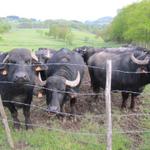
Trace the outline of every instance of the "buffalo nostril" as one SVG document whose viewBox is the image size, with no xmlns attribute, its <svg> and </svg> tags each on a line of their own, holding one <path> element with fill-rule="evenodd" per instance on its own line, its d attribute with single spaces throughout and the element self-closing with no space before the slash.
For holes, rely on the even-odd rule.
<svg viewBox="0 0 150 150">
<path fill-rule="evenodd" d="M 22 81 L 27 80 L 28 80 L 28 78 L 26 74 L 24 73 L 19 73 L 15 75 L 15 80 L 21 80 L 19 81 L 24 80 Z"/>
</svg>

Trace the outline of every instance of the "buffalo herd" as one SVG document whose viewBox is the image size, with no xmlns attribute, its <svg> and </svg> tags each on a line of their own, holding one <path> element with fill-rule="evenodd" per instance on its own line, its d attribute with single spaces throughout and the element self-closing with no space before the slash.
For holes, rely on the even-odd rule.
<svg viewBox="0 0 150 150">
<path fill-rule="evenodd" d="M 94 93 L 99 93 L 101 88 L 104 89 L 106 81 L 106 62 L 108 59 L 112 61 L 112 76 L 111 91 L 120 91 L 122 95 L 122 103 L 121 108 L 126 108 L 127 99 L 131 94 L 131 101 L 130 108 L 133 110 L 135 107 L 135 99 L 143 90 L 146 84 L 150 83 L 150 52 L 146 49 L 139 47 L 132 46 L 128 47 L 110 48 L 97 48 L 85 46 L 73 49 L 72 51 L 66 48 L 63 48 L 57 51 L 53 49 L 45 48 L 39 48 L 37 51 L 33 52 L 28 49 L 22 48 L 17 48 L 10 51 L 6 52 L 0 54 L 0 92 L 3 103 L 9 110 L 13 119 L 15 129 L 20 129 L 20 125 L 18 117 L 18 108 L 22 108 L 25 119 L 25 123 L 26 129 L 32 128 L 32 125 L 30 117 L 30 108 L 33 96 L 33 95 L 37 95 L 39 97 L 45 94 L 46 97 L 47 111 L 50 115 L 57 115 L 63 111 L 63 106 L 68 100 L 70 104 L 71 114 L 75 114 L 76 112 L 75 105 L 79 91 L 80 86 L 83 79 L 85 67 L 86 65 L 88 67 L 89 73 L 91 80 L 91 86 Z"/>
</svg>

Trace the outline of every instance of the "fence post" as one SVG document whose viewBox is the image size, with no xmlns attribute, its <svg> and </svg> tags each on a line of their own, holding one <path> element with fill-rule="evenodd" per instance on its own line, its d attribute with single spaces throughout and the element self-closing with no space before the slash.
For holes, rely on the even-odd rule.
<svg viewBox="0 0 150 150">
<path fill-rule="evenodd" d="M 106 65 L 106 81 L 105 94 L 106 110 L 106 117 L 107 133 L 107 150 L 112 150 L 112 125 L 111 110 L 111 81 L 112 69 L 112 65 L 111 60 L 107 60 Z"/>
<path fill-rule="evenodd" d="M 7 118 L 3 105 L 1 98 L 1 95 L 0 98 L 0 112 L 2 119 L 2 121 L 4 125 L 5 130 L 7 135 L 7 139 L 9 144 L 12 149 L 14 149 L 14 145 L 11 135 L 10 129 L 8 123 Z"/>
</svg>

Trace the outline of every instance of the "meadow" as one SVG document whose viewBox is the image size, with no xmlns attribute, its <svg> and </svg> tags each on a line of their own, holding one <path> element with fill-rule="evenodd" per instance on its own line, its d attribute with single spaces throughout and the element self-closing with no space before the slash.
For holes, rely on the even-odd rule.
<svg viewBox="0 0 150 150">
<path fill-rule="evenodd" d="M 84 114 L 82 118 L 78 118 L 77 122 L 73 122 L 71 118 L 67 118 L 67 122 L 63 122 L 57 118 L 49 118 L 43 110 L 32 107 L 31 110 L 31 118 L 34 125 L 35 125 L 34 130 L 26 131 L 24 127 L 22 111 L 19 111 L 19 116 L 21 119 L 22 125 L 22 129 L 19 131 L 15 131 L 13 128 L 11 117 L 9 112 L 5 109 L 8 117 L 9 123 L 12 133 L 13 138 L 15 145 L 15 149 L 36 150 L 102 150 L 106 150 L 106 123 L 105 117 L 100 118 L 105 112 L 105 106 L 103 97 L 99 97 L 98 101 L 94 99 L 95 98 L 91 96 L 89 97 L 78 98 L 80 99 L 77 105 L 78 111 L 80 111 Z M 36 50 L 41 47 L 45 47 L 52 48 L 57 50 L 61 48 L 66 47 L 72 49 L 76 47 L 87 45 L 97 47 L 116 47 L 121 45 L 112 42 L 106 44 L 102 38 L 96 39 L 94 34 L 87 32 L 77 30 L 73 29 L 74 39 L 72 45 L 67 45 L 64 41 L 45 36 L 46 29 L 14 29 L 11 31 L 1 36 L 0 45 L 0 51 L 8 51 L 14 48 L 18 48 L 22 47 L 31 49 L 32 50 Z M 146 130 L 150 129 L 150 120 L 149 116 L 140 117 L 136 116 L 125 117 L 123 118 L 119 116 L 123 114 L 127 115 L 132 113 L 130 110 L 123 112 L 120 110 L 121 98 L 120 94 L 112 94 L 112 113 L 117 115 L 113 117 L 113 150 L 131 150 L 135 149 L 140 150 L 149 150 L 150 145 L 149 143 L 150 133 L 136 133 L 132 134 L 120 133 L 129 130 L 140 130 L 144 129 Z M 141 96 L 138 106 L 138 113 L 149 113 L 149 108 L 150 100 L 149 96 Z M 0 124 L 0 149 L 6 150 L 10 149 L 7 141 L 3 126 L 4 125 Z M 40 107 L 46 107 L 46 103 L 44 99 L 38 100 L 34 96 L 33 104 L 37 105 Z M 91 93 L 92 91 L 90 85 L 82 85 L 81 88 L 82 93 Z M 149 93 L 150 88 L 148 85 L 144 93 L 145 95 Z M 91 117 L 96 115 L 99 115 L 99 118 Z M 84 75 L 87 77 L 87 73 Z"/>
<path fill-rule="evenodd" d="M 103 47 L 108 46 L 106 47 L 112 46 L 116 46 L 116 44 L 109 42 L 111 43 L 105 43 L 103 39 L 99 37 L 100 38 L 96 38 L 95 35 L 86 31 L 81 31 L 74 29 L 72 29 L 72 31 L 74 38 L 72 45 L 67 45 L 65 41 L 64 40 L 56 39 L 52 38 L 54 37 L 49 37 L 45 35 L 45 32 L 49 31 L 45 29 L 14 29 L 9 32 L 4 34 L 1 36 L 0 45 L 0 51 L 8 51 L 14 48 L 21 47 L 27 48 L 31 49 L 36 50 L 41 47 L 46 47 L 56 49 L 56 50 L 64 47 L 72 49 L 76 47 L 78 47 L 86 45 L 97 47 Z"/>
</svg>

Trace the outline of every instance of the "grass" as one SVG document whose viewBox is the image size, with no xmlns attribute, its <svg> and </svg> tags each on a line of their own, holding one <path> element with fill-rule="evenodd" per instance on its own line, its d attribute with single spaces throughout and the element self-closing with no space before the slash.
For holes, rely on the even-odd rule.
<svg viewBox="0 0 150 150">
<path fill-rule="evenodd" d="M 100 38 L 96 39 L 94 34 L 73 29 L 72 31 L 74 36 L 73 45 L 69 46 L 62 40 L 51 38 L 53 37 L 46 37 L 44 33 L 48 30 L 44 29 L 39 30 L 35 29 L 17 29 L 10 31 L 10 32 L 3 35 L 1 40 L 0 41 L 0 49 L 1 51 L 5 50 L 9 50 L 18 47 L 23 47 L 37 50 L 40 47 L 47 47 L 57 49 L 58 49 L 65 47 L 73 49 L 71 48 L 82 46 L 84 45 L 99 46 L 105 42 Z M 84 40 L 87 39 L 86 41 Z"/>
<path fill-rule="evenodd" d="M 77 134 L 77 132 L 83 132 L 80 130 L 84 129 L 85 130 L 86 128 L 87 132 L 91 132 L 89 128 L 93 128 L 91 124 L 86 124 L 86 126 L 82 126 L 82 129 L 77 131 L 71 131 L 75 134 L 71 134 L 67 132 L 61 132 L 53 130 L 49 130 L 40 128 L 38 128 L 33 131 L 29 131 L 23 130 L 15 132 L 11 127 L 12 134 L 15 145 L 15 149 L 35 150 L 100 150 L 98 149 L 105 150 L 106 148 L 105 141 L 105 134 L 104 136 L 100 135 L 92 135 Z M 113 150 L 126 150 L 130 147 L 130 143 L 128 138 L 125 135 L 117 134 L 113 135 Z M 8 150 L 10 149 L 8 143 L 7 145 L 7 140 L 3 129 L 1 125 L 0 128 L 0 149 Z M 100 130 L 97 128 L 98 129 L 94 129 L 96 133 L 96 134 L 100 134 Z M 93 126 L 95 126 L 95 123 L 93 123 Z"/>
<path fill-rule="evenodd" d="M 84 46 L 84 45 L 88 46 L 101 47 L 116 47 L 121 45 L 112 42 L 106 43 L 105 43 L 101 37 L 97 38 L 95 38 L 95 35 L 91 33 L 83 31 L 80 31 L 76 29 L 72 29 L 72 32 L 74 37 L 73 44 L 71 45 L 67 45 L 63 40 L 55 39 L 54 38 L 45 36 L 45 31 L 46 33 L 47 29 L 14 29 L 7 33 L 1 35 L 0 44 L 0 51 L 8 51 L 14 48 L 18 48 L 20 47 L 27 48 L 31 49 L 36 50 L 41 47 L 47 47 L 55 49 L 59 49 L 64 47 L 72 49 L 76 47 Z"/>
<path fill-rule="evenodd" d="M 147 116 L 143 116 L 141 119 L 141 128 L 145 130 L 149 130 L 149 132 L 146 132 L 142 133 L 141 137 L 143 141 L 142 145 L 140 146 L 140 150 L 149 150 L 150 148 L 150 117 L 149 115 Z M 150 100 L 149 95 L 145 95 L 150 93 L 150 85 L 146 86 L 146 87 L 144 91 L 145 97 L 143 104 L 144 105 L 143 108 L 142 107 L 144 113 L 150 113 Z"/>
<path fill-rule="evenodd" d="M 15 143 L 15 149 L 18 150 L 22 149 L 23 150 L 100 150 L 106 150 L 106 128 L 105 123 L 100 123 L 99 119 L 94 120 L 85 114 L 85 116 L 81 121 L 80 119 L 77 123 L 73 123 L 70 121 L 68 119 L 66 123 L 62 123 L 60 120 L 56 119 L 49 119 L 48 117 L 46 121 L 45 119 L 45 124 L 37 123 L 36 124 L 40 126 L 45 126 L 45 128 L 41 127 L 34 128 L 34 130 L 32 131 L 27 131 L 24 129 L 24 125 L 22 125 L 22 129 L 19 131 L 15 131 L 13 128 L 12 122 L 9 122 L 14 143 Z M 127 150 L 131 147 L 131 143 L 126 135 L 120 134 L 116 133 L 118 134 L 113 134 L 113 150 Z M 6 135 L 4 131 L 4 129 L 1 124 L 0 127 L 0 149 L 6 150 L 10 150 L 10 148 L 7 142 Z M 20 109 L 19 117 L 23 122 L 23 118 Z M 10 113 L 6 110 L 9 120 L 11 120 Z M 116 126 L 113 130 L 117 130 Z M 41 113 L 39 112 L 37 111 L 37 113 Z M 40 119 L 39 117 L 37 120 Z"/>
</svg>

